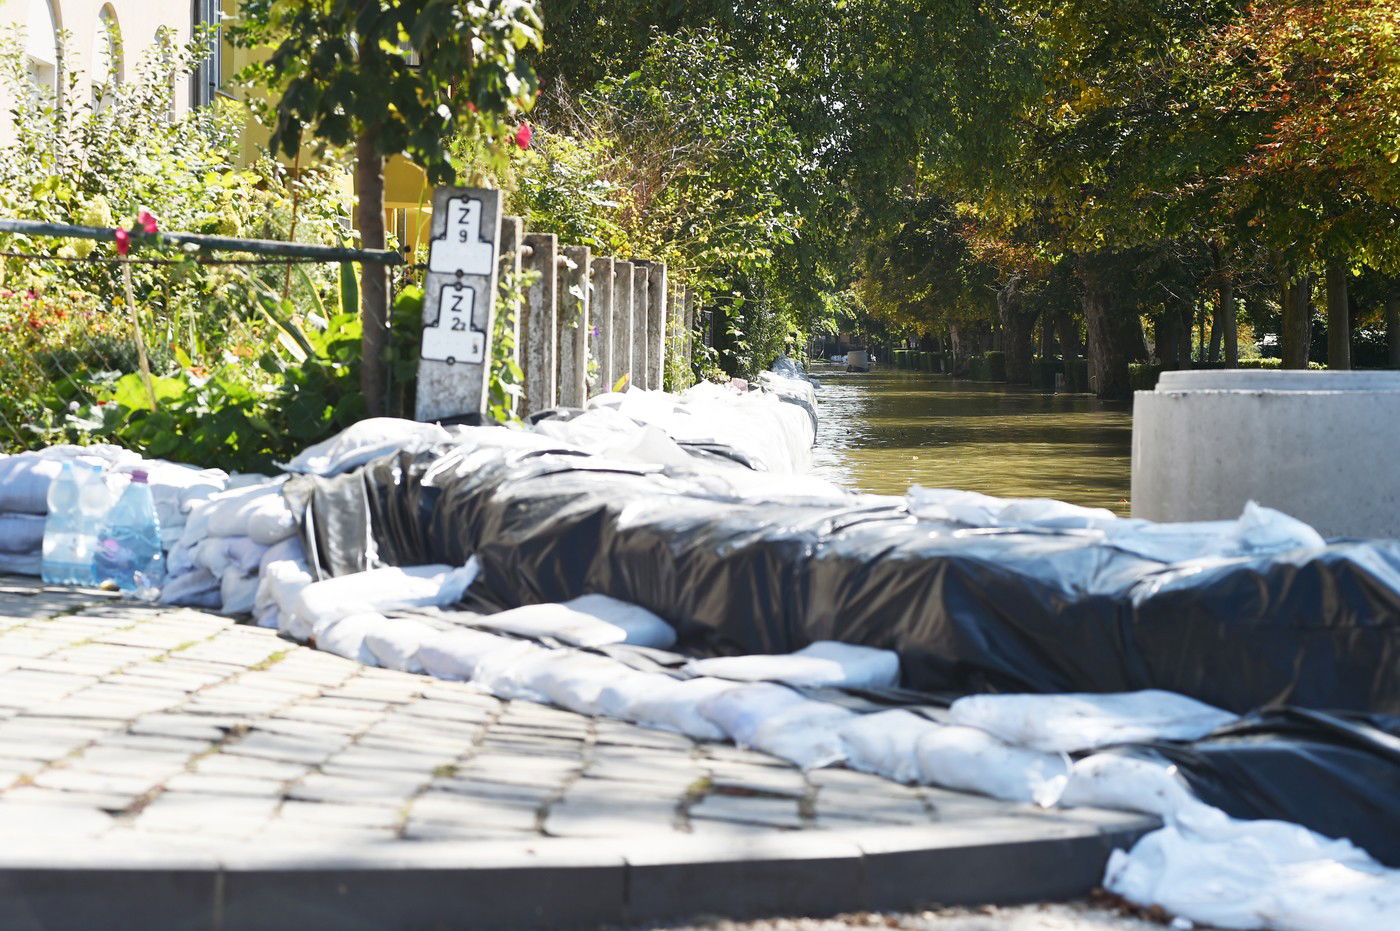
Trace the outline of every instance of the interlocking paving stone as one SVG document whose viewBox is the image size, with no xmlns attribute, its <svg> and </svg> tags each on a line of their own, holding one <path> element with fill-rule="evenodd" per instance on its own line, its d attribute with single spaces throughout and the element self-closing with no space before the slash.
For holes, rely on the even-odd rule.
<svg viewBox="0 0 1400 931">
<path fill-rule="evenodd" d="M 764 754 L 522 701 L 501 701 L 466 684 L 362 666 L 213 614 L 117 602 L 105 594 L 42 589 L 36 584 L 0 579 L 0 834 L 6 837 L 5 863 L 60 847 L 109 866 L 150 856 L 195 872 L 237 862 L 218 895 L 232 896 L 256 875 L 282 883 L 284 870 L 259 867 L 281 856 L 289 863 L 380 862 L 437 891 L 439 869 L 484 869 L 474 887 L 491 891 L 510 869 L 536 869 L 588 891 L 608 869 L 607 889 L 628 890 L 636 908 L 659 909 L 711 895 L 686 873 L 684 851 L 727 851 L 720 860 L 775 857 L 785 864 L 824 863 L 832 878 L 860 859 L 853 838 L 872 831 L 871 855 L 897 867 L 903 850 L 925 845 L 1125 837 L 1151 826 L 1146 818 L 1114 812 L 1046 812 L 946 790 L 899 786 L 880 778 L 838 769 L 806 773 Z M 768 865 L 751 874 L 712 864 L 717 876 L 746 877 L 757 896 L 770 874 L 787 889 L 819 888 L 824 875 Z M 333 869 L 320 875 L 334 898 L 347 882 Z M 1081 874 L 1108 848 L 1106 839 L 1088 852 Z M 649 912 L 617 912 L 613 921 L 644 920 Z M 625 861 L 642 870 L 623 883 Z M 728 909 L 728 893 L 710 903 Z"/>
</svg>

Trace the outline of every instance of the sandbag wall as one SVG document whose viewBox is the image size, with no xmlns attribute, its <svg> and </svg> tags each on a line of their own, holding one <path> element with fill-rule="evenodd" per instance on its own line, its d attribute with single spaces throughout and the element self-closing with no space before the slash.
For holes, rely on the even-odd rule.
<svg viewBox="0 0 1400 931">
<path fill-rule="evenodd" d="M 646 607 L 675 624 L 688 651 L 700 653 L 786 653 L 823 638 L 896 650 L 908 688 L 955 693 L 1171 690 L 1241 713 L 1273 702 L 1350 711 L 1400 713 L 1400 542 L 1344 542 L 1286 554 L 1197 561 L 1184 568 L 1118 549 L 1082 533 L 971 528 L 913 517 L 901 499 L 828 492 L 799 497 L 775 485 L 756 497 L 743 470 L 703 473 L 617 462 L 564 449 L 504 449 L 481 443 L 387 456 L 343 477 L 298 479 L 287 492 L 306 515 L 311 553 L 326 573 L 341 574 L 380 565 L 461 564 L 475 554 L 483 572 L 470 593 L 486 605 L 502 608 L 600 593 Z"/>
</svg>

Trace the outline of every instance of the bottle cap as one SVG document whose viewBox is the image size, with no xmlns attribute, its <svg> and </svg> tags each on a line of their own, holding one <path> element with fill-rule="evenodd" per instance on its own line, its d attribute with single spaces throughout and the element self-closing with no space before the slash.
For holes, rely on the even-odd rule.
<svg viewBox="0 0 1400 931">
<path fill-rule="evenodd" d="M 134 470 L 130 473 L 132 483 L 145 484 L 148 482 L 148 473 L 143 470 Z"/>
</svg>

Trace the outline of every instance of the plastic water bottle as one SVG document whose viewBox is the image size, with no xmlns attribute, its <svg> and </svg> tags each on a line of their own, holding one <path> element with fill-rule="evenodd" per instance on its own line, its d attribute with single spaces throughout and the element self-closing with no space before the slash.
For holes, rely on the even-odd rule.
<svg viewBox="0 0 1400 931">
<path fill-rule="evenodd" d="M 77 474 L 71 462 L 64 462 L 59 475 L 50 485 L 47 498 L 48 509 L 42 547 L 42 579 L 48 584 L 73 584 L 82 573 L 84 562 L 80 553 L 79 532 L 79 508 L 80 486 Z"/>
<path fill-rule="evenodd" d="M 115 499 L 105 480 L 103 466 L 92 465 L 86 481 L 82 484 L 79 499 L 79 557 L 81 561 L 81 570 L 75 584 L 94 585 L 99 582 L 94 565 L 98 539 Z"/>
<path fill-rule="evenodd" d="M 94 558 L 95 578 L 100 581 L 113 581 L 122 592 L 146 594 L 159 589 L 165 579 L 160 531 L 146 472 L 137 470 L 131 473 L 131 480 L 109 513 L 98 536 Z"/>
</svg>

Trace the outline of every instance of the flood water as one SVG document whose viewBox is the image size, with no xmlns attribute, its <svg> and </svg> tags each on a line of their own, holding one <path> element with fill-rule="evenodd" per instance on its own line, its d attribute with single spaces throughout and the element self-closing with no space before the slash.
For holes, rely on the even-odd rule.
<svg viewBox="0 0 1400 931">
<path fill-rule="evenodd" d="M 1049 497 L 1128 514 L 1130 485 L 1131 402 L 1104 402 L 1087 395 L 1032 392 L 999 384 L 954 380 L 946 376 L 879 368 L 869 373 L 846 373 L 833 366 L 813 365 L 810 373 L 819 379 L 819 427 L 814 457 L 817 474 L 856 490 L 885 494 L 903 494 L 912 484 L 972 490 L 998 496 Z"/>
</svg>

